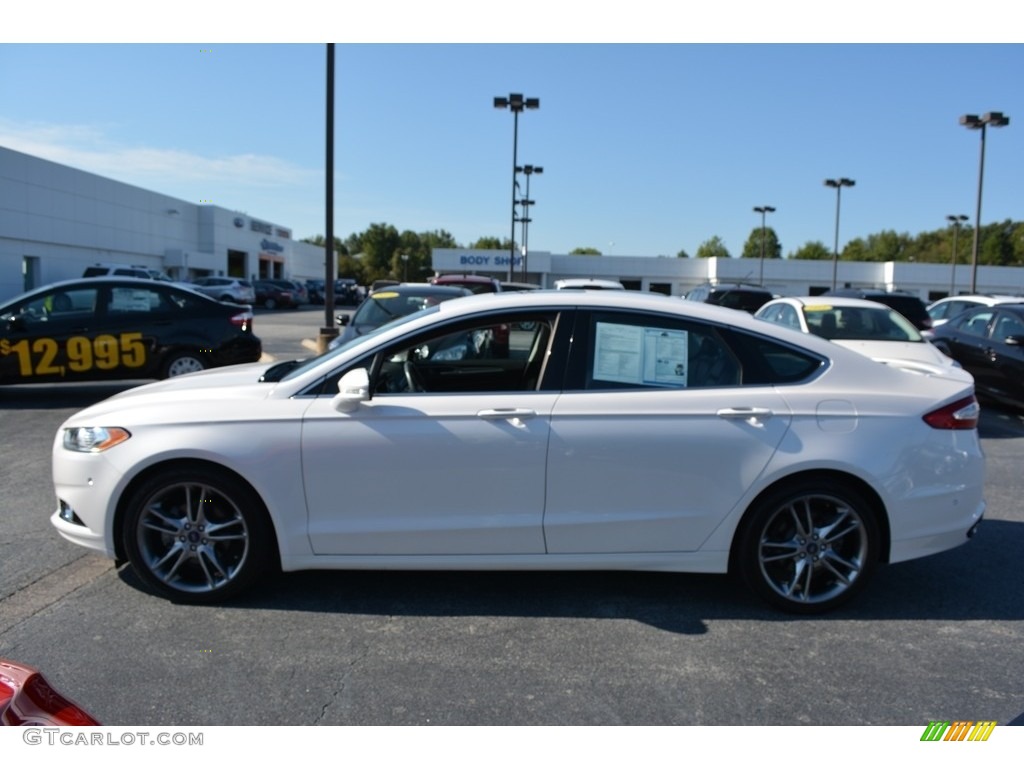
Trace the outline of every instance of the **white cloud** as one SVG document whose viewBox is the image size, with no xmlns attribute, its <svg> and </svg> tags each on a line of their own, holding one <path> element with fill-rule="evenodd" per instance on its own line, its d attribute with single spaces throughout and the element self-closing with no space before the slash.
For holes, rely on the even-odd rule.
<svg viewBox="0 0 1024 768">
<path fill-rule="evenodd" d="M 214 185 L 218 188 L 292 188 L 308 186 L 322 177 L 322 172 L 301 167 L 272 156 L 248 154 L 207 157 L 177 149 L 119 146 L 107 140 L 102 129 L 93 126 L 41 124 L 19 125 L 0 119 L 0 144 L 14 150 L 139 186 L 170 194 L 175 189 L 196 186 L 207 190 Z"/>
</svg>

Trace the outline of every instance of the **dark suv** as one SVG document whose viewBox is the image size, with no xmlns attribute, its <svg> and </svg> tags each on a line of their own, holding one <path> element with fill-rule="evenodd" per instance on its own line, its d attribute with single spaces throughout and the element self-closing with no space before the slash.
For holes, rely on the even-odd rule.
<svg viewBox="0 0 1024 768">
<path fill-rule="evenodd" d="M 693 288 L 683 297 L 688 300 L 703 302 L 740 310 L 753 314 L 763 305 L 774 298 L 773 294 L 764 287 L 740 283 L 710 283 Z"/>
<path fill-rule="evenodd" d="M 918 297 L 908 293 L 896 291 L 891 292 L 880 289 L 860 288 L 843 288 L 827 291 L 824 295 L 838 296 L 865 299 L 886 305 L 900 313 L 914 325 L 918 330 L 928 330 L 932 328 L 932 320 L 927 311 L 925 303 Z"/>
</svg>

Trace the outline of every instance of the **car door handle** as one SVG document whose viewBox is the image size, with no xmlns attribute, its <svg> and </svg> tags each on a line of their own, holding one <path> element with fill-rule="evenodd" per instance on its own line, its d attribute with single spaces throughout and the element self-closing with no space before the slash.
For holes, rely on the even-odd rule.
<svg viewBox="0 0 1024 768">
<path fill-rule="evenodd" d="M 533 418 L 538 414 L 532 409 L 513 408 L 483 409 L 477 413 L 477 417 L 487 420 L 501 420 L 506 419 L 511 420 L 518 419 Z"/>
<path fill-rule="evenodd" d="M 513 408 L 480 410 L 476 416 L 485 420 L 503 420 L 508 422 L 511 426 L 521 429 L 526 429 L 525 419 L 529 419 L 534 417 L 538 414 L 532 409 Z"/>
<path fill-rule="evenodd" d="M 772 410 L 767 408 L 753 407 L 739 407 L 737 408 L 725 408 L 717 410 L 717 414 L 720 418 L 729 419 L 742 419 L 753 425 L 756 425 L 774 415 Z"/>
</svg>

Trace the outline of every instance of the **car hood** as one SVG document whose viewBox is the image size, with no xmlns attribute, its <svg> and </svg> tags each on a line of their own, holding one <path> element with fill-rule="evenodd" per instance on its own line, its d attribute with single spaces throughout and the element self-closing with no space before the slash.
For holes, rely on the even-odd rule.
<svg viewBox="0 0 1024 768">
<path fill-rule="evenodd" d="M 94 423 L 108 414 L 119 413 L 135 409 L 158 411 L 163 404 L 193 402 L 197 404 L 197 418 L 205 416 L 214 417 L 218 402 L 229 401 L 236 403 L 243 400 L 264 400 L 277 384 L 273 382 L 259 382 L 260 376 L 275 363 L 251 363 L 231 366 L 184 375 L 132 388 L 118 393 L 75 414 L 67 423 L 83 424 L 87 421 Z"/>
</svg>

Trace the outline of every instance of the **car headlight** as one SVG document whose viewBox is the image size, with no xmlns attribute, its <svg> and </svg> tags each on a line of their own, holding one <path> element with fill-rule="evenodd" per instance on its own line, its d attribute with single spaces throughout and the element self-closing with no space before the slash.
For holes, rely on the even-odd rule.
<svg viewBox="0 0 1024 768">
<path fill-rule="evenodd" d="M 113 447 L 129 439 L 131 435 L 127 430 L 117 427 L 78 427 L 64 429 L 63 447 L 68 450 L 79 452 L 98 453 Z"/>
</svg>

